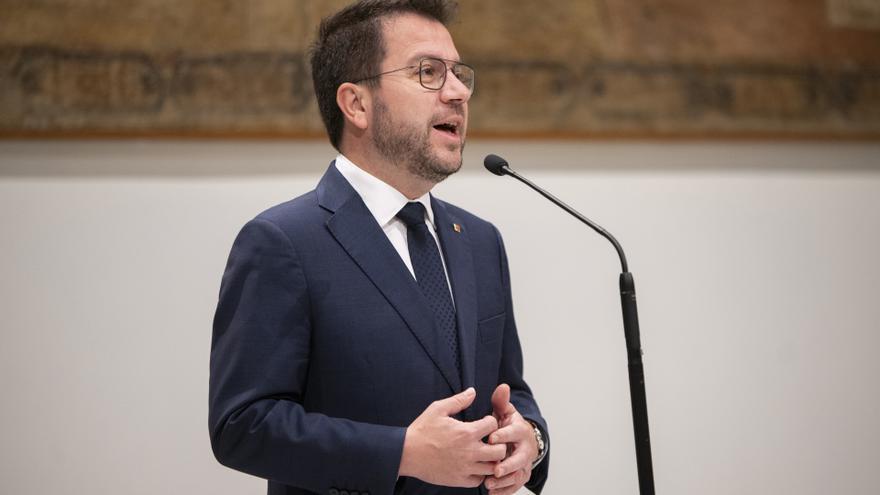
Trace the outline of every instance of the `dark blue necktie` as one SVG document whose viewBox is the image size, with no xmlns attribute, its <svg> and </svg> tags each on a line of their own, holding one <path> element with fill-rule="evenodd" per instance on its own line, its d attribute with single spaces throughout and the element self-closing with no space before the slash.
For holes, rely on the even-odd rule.
<svg viewBox="0 0 880 495">
<path fill-rule="evenodd" d="M 437 329 L 442 340 L 446 342 L 446 349 L 450 352 L 456 371 L 460 372 L 459 348 L 456 327 L 455 311 L 437 243 L 429 231 L 425 219 L 426 210 L 421 202 L 408 202 L 397 215 L 407 226 L 407 238 L 409 254 L 417 282 L 434 315 Z"/>
</svg>

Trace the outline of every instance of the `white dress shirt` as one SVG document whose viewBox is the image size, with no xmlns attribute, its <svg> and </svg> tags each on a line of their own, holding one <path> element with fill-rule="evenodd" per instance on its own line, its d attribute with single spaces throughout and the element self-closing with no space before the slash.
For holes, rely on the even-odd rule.
<svg viewBox="0 0 880 495">
<path fill-rule="evenodd" d="M 400 192 L 391 186 L 360 168 L 341 154 L 336 157 L 335 164 L 336 168 L 359 195 L 415 279 L 415 275 L 409 253 L 407 239 L 407 225 L 395 216 L 410 200 Z M 438 246 L 451 295 L 451 286 L 445 260 L 436 230 L 430 199 L 430 193 L 426 194 L 414 200 L 423 204 L 426 211 L 426 221 L 428 229 Z"/>
</svg>

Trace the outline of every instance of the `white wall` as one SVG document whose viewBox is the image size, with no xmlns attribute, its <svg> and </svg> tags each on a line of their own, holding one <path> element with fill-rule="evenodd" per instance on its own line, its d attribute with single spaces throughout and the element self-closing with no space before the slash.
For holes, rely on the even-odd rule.
<svg viewBox="0 0 880 495">
<path fill-rule="evenodd" d="M 437 188 L 437 194 L 494 221 L 503 231 L 512 265 L 517 315 L 526 355 L 526 372 L 552 428 L 553 458 L 548 493 L 637 494 L 637 486 L 617 282 L 619 268 L 611 245 L 512 179 L 492 176 L 481 169 L 482 156 L 493 151 L 615 234 L 625 247 L 638 290 L 657 491 L 662 494 L 869 494 L 880 484 L 880 399 L 876 351 L 880 345 L 880 144 L 712 143 L 705 144 L 497 142 L 471 142 L 463 172 Z M 212 460 L 207 433 L 207 373 L 211 320 L 226 255 L 237 229 L 259 210 L 311 189 L 333 154 L 324 143 L 194 142 L 32 142 L 0 142 L 0 336 L 0 446 L 0 494 L 49 494 L 264 493 L 264 483 L 226 469 Z"/>
</svg>

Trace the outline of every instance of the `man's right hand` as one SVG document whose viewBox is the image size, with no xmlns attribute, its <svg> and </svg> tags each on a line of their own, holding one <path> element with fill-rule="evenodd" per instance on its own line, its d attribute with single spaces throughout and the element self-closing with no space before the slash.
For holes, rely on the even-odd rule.
<svg viewBox="0 0 880 495">
<path fill-rule="evenodd" d="M 472 387 L 458 394 L 432 403 L 406 430 L 399 475 L 414 477 L 435 485 L 455 487 L 478 487 L 486 476 L 492 475 L 496 463 L 504 459 L 507 452 L 506 444 L 488 445 L 481 440 L 498 428 L 497 420 L 491 415 L 470 423 L 459 421 L 450 417 L 467 408 L 473 401 L 476 393 Z"/>
</svg>

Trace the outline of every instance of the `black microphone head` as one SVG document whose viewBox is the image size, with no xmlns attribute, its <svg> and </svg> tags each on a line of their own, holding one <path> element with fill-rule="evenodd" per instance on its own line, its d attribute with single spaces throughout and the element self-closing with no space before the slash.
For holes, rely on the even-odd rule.
<svg viewBox="0 0 880 495">
<path fill-rule="evenodd" d="M 484 161 L 484 165 L 487 170 L 496 175 L 500 176 L 505 174 L 504 168 L 509 166 L 506 160 L 499 156 L 494 154 L 490 154 L 485 157 Z"/>
</svg>

